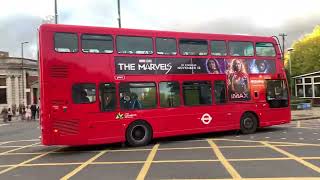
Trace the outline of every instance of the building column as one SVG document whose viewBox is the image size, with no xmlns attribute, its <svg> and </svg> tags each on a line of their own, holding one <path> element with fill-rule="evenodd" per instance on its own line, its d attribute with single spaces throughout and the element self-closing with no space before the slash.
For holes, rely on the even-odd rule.
<svg viewBox="0 0 320 180">
<path fill-rule="evenodd" d="M 8 76 L 6 78 L 6 84 L 7 88 L 6 89 L 7 97 L 7 101 L 8 107 L 11 107 L 12 105 L 12 85 L 11 78 L 12 77 Z"/>
<path fill-rule="evenodd" d="M 15 90 L 14 88 L 15 92 L 15 103 L 17 106 L 18 107 L 20 103 L 19 94 L 19 88 L 20 90 L 19 85 L 19 81 L 18 76 L 15 76 L 14 79 L 14 84 Z"/>
<path fill-rule="evenodd" d="M 22 74 L 23 81 L 23 85 L 22 86 L 23 90 L 22 88 L 23 96 L 23 101 L 26 105 L 27 104 L 27 100 L 26 93 L 27 95 L 26 91 L 26 87 L 27 83 L 26 80 L 27 82 L 26 77 L 26 72 L 23 68 L 23 76 Z"/>
</svg>

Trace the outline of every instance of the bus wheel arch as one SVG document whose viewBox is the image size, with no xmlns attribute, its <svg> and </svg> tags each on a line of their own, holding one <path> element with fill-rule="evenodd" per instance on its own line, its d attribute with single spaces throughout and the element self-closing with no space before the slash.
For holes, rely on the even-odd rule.
<svg viewBox="0 0 320 180">
<path fill-rule="evenodd" d="M 152 140 L 153 136 L 153 131 L 152 127 L 147 121 L 139 119 L 140 120 L 136 120 L 130 123 L 126 129 L 125 138 L 126 136 L 126 142 L 131 146 L 142 146 L 146 145 Z"/>
<path fill-rule="evenodd" d="M 240 119 L 240 130 L 242 134 L 251 134 L 255 132 L 256 131 L 260 124 L 259 119 L 256 113 L 251 111 L 247 111 L 243 113 Z"/>
</svg>

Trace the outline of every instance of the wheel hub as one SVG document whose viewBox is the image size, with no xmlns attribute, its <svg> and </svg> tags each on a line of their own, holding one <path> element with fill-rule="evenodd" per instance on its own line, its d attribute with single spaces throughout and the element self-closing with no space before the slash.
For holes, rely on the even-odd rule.
<svg viewBox="0 0 320 180">
<path fill-rule="evenodd" d="M 144 127 L 140 126 L 137 126 L 133 128 L 132 132 L 132 136 L 135 140 L 139 141 L 143 139 L 145 137 L 146 133 L 146 131 Z"/>
<path fill-rule="evenodd" d="M 243 123 L 244 127 L 244 128 L 249 129 L 251 129 L 252 128 L 254 123 L 252 119 L 250 118 L 246 118 L 246 120 L 245 118 L 243 122 L 245 123 Z"/>
</svg>

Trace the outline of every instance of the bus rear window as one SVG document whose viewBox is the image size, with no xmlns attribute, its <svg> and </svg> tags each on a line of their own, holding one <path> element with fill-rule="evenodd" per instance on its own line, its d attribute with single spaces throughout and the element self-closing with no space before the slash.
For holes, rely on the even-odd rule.
<svg viewBox="0 0 320 180">
<path fill-rule="evenodd" d="M 78 52 L 78 39 L 77 34 L 73 33 L 55 33 L 54 38 L 54 45 L 55 51 L 60 52 L 64 52 L 69 53 Z"/>
<path fill-rule="evenodd" d="M 229 47 L 230 53 L 228 53 L 232 56 L 252 56 L 254 55 L 254 51 L 253 44 L 252 42 L 240 42 L 232 41 L 234 42 L 229 42 Z"/>
<path fill-rule="evenodd" d="M 116 42 L 117 44 L 117 50 L 119 54 L 153 54 L 153 47 L 152 38 L 146 37 L 142 37 L 124 36 L 117 36 Z"/>
<path fill-rule="evenodd" d="M 269 56 L 273 57 L 277 54 L 275 54 L 275 49 L 272 43 L 269 43 L 259 42 L 257 43 L 256 44 L 256 55 L 259 56 Z"/>
<path fill-rule="evenodd" d="M 81 39 L 82 51 L 86 53 L 112 53 L 113 51 L 113 41 L 112 36 L 108 35 L 99 35 L 85 34 L 81 36 Z"/>
<path fill-rule="evenodd" d="M 197 56 L 200 55 L 207 55 L 208 53 L 208 44 L 206 40 L 197 40 L 185 39 L 181 39 L 179 42 L 180 54 L 185 55 Z"/>
</svg>

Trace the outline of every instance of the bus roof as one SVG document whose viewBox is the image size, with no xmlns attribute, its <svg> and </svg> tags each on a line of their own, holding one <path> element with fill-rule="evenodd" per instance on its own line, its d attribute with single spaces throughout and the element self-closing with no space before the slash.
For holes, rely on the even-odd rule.
<svg viewBox="0 0 320 180">
<path fill-rule="evenodd" d="M 123 34 L 123 35 L 144 36 L 155 36 L 182 38 L 194 38 L 205 39 L 228 40 L 243 40 L 250 41 L 248 40 L 254 41 L 256 40 L 276 43 L 275 39 L 271 36 L 256 36 L 240 34 L 219 34 L 201 33 L 189 32 L 171 31 L 151 30 L 139 29 L 117 28 L 108 27 L 86 26 L 75 25 L 55 24 L 42 24 L 40 27 L 40 31 L 57 31 L 68 32 L 91 33 L 104 33 L 120 35 Z"/>
</svg>

